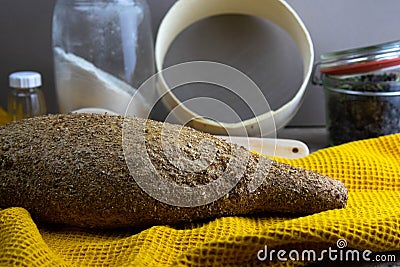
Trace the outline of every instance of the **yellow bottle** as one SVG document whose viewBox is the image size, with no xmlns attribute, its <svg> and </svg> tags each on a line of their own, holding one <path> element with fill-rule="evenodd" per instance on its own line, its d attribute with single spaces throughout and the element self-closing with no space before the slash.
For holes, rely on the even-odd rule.
<svg viewBox="0 0 400 267">
<path fill-rule="evenodd" d="M 8 96 L 8 106 L 7 111 L 9 115 L 10 120 L 13 121 L 29 118 L 46 114 L 46 108 L 45 101 L 43 93 L 39 87 L 42 85 L 41 74 L 37 72 L 27 71 L 23 71 L 21 72 L 15 72 L 9 75 L 9 80 L 10 88 Z"/>
</svg>

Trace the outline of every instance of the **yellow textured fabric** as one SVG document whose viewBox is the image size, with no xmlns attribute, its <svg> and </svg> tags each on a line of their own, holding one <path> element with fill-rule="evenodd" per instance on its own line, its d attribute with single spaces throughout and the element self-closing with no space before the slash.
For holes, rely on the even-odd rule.
<svg viewBox="0 0 400 267">
<path fill-rule="evenodd" d="M 308 249 L 321 250 L 335 246 L 339 238 L 346 239 L 349 248 L 378 252 L 400 250 L 400 135 L 393 135 L 374 139 L 360 141 L 321 150 L 301 159 L 292 160 L 278 159 L 296 166 L 311 169 L 343 181 L 349 189 L 349 200 L 347 208 L 339 210 L 333 210 L 302 217 L 227 217 L 188 226 L 183 229 L 165 226 L 157 226 L 138 232 L 80 230 L 64 228 L 37 227 L 26 210 L 19 208 L 9 208 L 0 211 L 0 266 L 188 266 L 300 266 L 305 262 L 258 261 L 256 253 L 267 245 L 269 249 Z"/>
</svg>

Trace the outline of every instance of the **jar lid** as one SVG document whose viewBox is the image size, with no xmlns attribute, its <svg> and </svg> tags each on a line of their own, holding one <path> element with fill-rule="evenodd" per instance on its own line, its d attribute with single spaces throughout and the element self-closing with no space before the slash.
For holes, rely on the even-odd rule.
<svg viewBox="0 0 400 267">
<path fill-rule="evenodd" d="M 24 71 L 20 72 L 15 72 L 9 75 L 9 86 L 13 88 L 30 88 L 37 87 L 42 85 L 41 76 L 41 74 L 37 72 L 29 71 Z"/>
<path fill-rule="evenodd" d="M 321 73 L 331 75 L 347 75 L 359 73 L 364 73 L 386 68 L 400 65 L 400 40 L 369 46 L 323 54 L 321 55 L 320 70 Z"/>
</svg>

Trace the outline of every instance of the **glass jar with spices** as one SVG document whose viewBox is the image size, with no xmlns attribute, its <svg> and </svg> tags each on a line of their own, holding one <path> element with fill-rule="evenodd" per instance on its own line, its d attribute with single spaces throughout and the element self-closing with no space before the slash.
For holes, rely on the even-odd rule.
<svg viewBox="0 0 400 267">
<path fill-rule="evenodd" d="M 326 124 L 328 131 L 330 145 L 337 145 L 352 141 L 377 137 L 400 132 L 400 40 L 376 45 L 337 52 L 322 54 L 320 62 L 316 63 L 315 68 L 319 67 L 320 75 L 314 77 L 313 83 L 323 85 L 326 105 Z"/>
<path fill-rule="evenodd" d="M 45 115 L 46 113 L 46 108 L 45 99 L 43 93 L 39 87 L 42 85 L 41 74 L 37 72 L 27 71 L 17 72 L 10 74 L 9 78 L 9 82 L 10 90 L 8 96 L 8 105 L 7 107 L 10 120 L 13 121 L 19 120 L 36 116 Z"/>
</svg>

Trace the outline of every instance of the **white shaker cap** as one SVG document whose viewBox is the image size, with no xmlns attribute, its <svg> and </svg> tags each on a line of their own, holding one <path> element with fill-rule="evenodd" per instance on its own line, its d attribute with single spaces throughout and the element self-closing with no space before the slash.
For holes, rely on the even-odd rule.
<svg viewBox="0 0 400 267">
<path fill-rule="evenodd" d="M 30 88 L 37 87 L 42 85 L 41 74 L 37 72 L 29 71 L 22 71 L 20 72 L 15 72 L 9 75 L 9 86 L 13 88 Z"/>
</svg>

